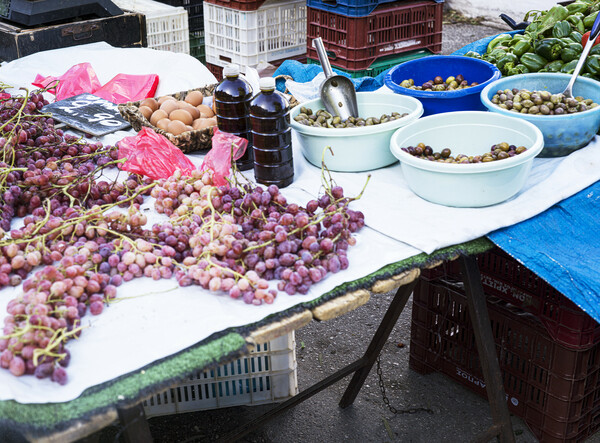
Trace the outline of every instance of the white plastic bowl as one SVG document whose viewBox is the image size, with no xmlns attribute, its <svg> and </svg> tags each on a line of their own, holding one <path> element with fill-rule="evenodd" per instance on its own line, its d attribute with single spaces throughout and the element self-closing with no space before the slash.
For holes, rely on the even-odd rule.
<svg viewBox="0 0 600 443">
<path fill-rule="evenodd" d="M 354 172 L 372 170 L 387 166 L 397 161 L 389 148 L 390 138 L 395 130 L 418 119 L 423 114 L 423 106 L 417 99 L 392 93 L 358 92 L 357 97 L 359 116 L 366 118 L 371 117 L 379 117 L 383 114 L 390 114 L 394 112 L 409 114 L 405 117 L 386 123 L 367 127 L 345 128 L 325 128 L 308 126 L 298 123 L 294 119 L 300 112 L 301 106 L 311 108 L 313 112 L 325 108 L 320 99 L 311 100 L 293 108 L 291 112 L 291 126 L 297 133 L 303 154 L 309 162 L 320 168 L 323 157 L 327 168 L 333 171 Z M 333 155 L 328 149 L 323 156 L 324 147 L 332 147 Z"/>
<path fill-rule="evenodd" d="M 540 153 L 544 145 L 543 133 L 533 124 L 522 119 L 495 113 L 476 111 L 462 111 L 464 112 L 445 113 L 425 117 L 395 132 L 390 141 L 391 152 L 400 160 L 403 174 L 411 190 L 421 197 L 431 202 L 454 207 L 483 207 L 503 202 L 518 193 L 524 185 L 530 171 L 534 157 Z M 421 142 L 432 147 L 435 153 L 450 147 L 452 154 L 479 155 L 489 151 L 492 145 L 503 142 L 528 148 L 525 152 L 510 158 L 487 163 L 467 164 L 451 164 L 420 159 L 402 151 L 402 147 L 415 146 Z"/>
</svg>

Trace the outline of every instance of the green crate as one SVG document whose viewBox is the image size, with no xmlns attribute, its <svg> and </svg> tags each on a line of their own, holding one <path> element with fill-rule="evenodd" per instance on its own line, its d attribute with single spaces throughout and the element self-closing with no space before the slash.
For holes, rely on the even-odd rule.
<svg viewBox="0 0 600 443">
<path fill-rule="evenodd" d="M 371 77 L 375 77 L 381 73 L 399 64 L 415 59 L 431 55 L 433 54 L 427 50 L 416 50 L 398 55 L 386 57 L 378 59 L 370 65 L 367 69 L 354 71 L 342 68 L 335 65 L 335 61 L 330 61 L 333 67 L 340 71 L 348 74 L 352 78 Z M 320 65 L 320 61 L 308 58 L 306 63 Z"/>
<path fill-rule="evenodd" d="M 202 62 L 204 64 L 206 64 L 205 49 L 205 43 L 204 30 L 199 31 L 191 32 L 190 31 L 189 36 L 190 55 Z"/>
</svg>

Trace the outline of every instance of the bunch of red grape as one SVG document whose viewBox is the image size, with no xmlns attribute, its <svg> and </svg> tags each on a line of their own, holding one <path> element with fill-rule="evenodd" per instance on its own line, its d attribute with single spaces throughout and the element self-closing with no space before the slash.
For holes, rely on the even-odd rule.
<svg viewBox="0 0 600 443">
<path fill-rule="evenodd" d="M 352 235 L 364 225 L 363 213 L 349 209 L 352 198 L 345 197 L 340 186 L 328 187 L 320 198 L 308 201 L 305 207 L 289 202 L 276 186 L 238 185 L 214 186 L 211 171 L 195 171 L 191 177 L 184 177 L 178 172 L 168 179 L 156 181 L 130 174 L 123 180 L 101 179 L 102 171 L 119 163 L 116 149 L 80 140 L 54 128 L 52 117 L 39 113 L 45 102 L 41 93 L 0 100 L 0 287 L 23 284 L 23 293 L 9 301 L 0 342 L 0 366 L 15 375 L 31 374 L 63 384 L 67 382 L 66 368 L 71 357 L 64 344 L 82 333 L 84 315 L 99 315 L 116 298 L 119 285 L 135 278 L 167 279 L 174 276 L 181 286 L 195 285 L 252 304 L 273 303 L 278 291 L 303 294 L 329 274 L 348 268 L 347 249 L 357 241 Z M 169 216 L 169 220 L 147 228 L 147 216 L 139 209 L 146 195 L 154 196 L 156 210 Z M 14 216 L 22 217 L 23 227 L 10 230 Z"/>
<path fill-rule="evenodd" d="M 185 178 L 176 174 L 152 189 L 151 195 L 156 198 L 156 210 L 170 215 L 168 226 L 156 229 L 156 241 L 176 248 L 175 259 L 186 267 L 175 272 L 180 285 L 197 284 L 212 291 L 226 291 L 233 298 L 241 298 L 248 304 L 272 303 L 278 291 L 269 286 L 268 280 L 278 280 L 277 289 L 292 295 L 297 293 L 306 294 L 311 285 L 322 280 L 328 272 L 335 273 L 348 267 L 347 249 L 357 241 L 351 235 L 365 225 L 362 212 L 351 210 L 348 206 L 352 199 L 344 198 L 342 187 L 334 186 L 319 199 L 309 201 L 305 208 L 287 201 L 277 186 L 212 186 L 209 172 L 197 177 Z M 169 230 L 174 233 L 165 235 Z"/>
</svg>

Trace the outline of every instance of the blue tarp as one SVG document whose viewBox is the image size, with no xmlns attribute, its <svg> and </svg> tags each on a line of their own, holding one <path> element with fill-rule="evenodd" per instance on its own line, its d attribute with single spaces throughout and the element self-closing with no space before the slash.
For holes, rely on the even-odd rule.
<svg viewBox="0 0 600 443">
<path fill-rule="evenodd" d="M 584 190 L 552 207 L 538 216 L 520 223 L 491 233 L 487 236 L 501 248 L 575 303 L 596 320 L 600 321 L 600 181 Z"/>
<path fill-rule="evenodd" d="M 310 81 L 318 74 L 323 71 L 320 65 L 312 64 L 303 64 L 294 60 L 285 60 L 278 68 L 272 76 L 276 77 L 279 75 L 286 75 L 291 77 L 295 82 L 304 83 Z M 376 77 L 372 77 L 352 78 L 348 74 L 338 70 L 332 66 L 333 71 L 338 74 L 351 78 L 354 84 L 357 91 L 373 91 L 378 89 L 384 85 L 384 79 L 389 69 L 381 73 Z M 277 89 L 282 92 L 285 92 L 285 79 L 277 79 Z"/>
</svg>

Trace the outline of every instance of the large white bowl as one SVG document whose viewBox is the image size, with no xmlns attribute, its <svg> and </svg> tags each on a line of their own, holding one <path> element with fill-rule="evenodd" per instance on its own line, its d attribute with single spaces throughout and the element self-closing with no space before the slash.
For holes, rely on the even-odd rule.
<svg viewBox="0 0 600 443">
<path fill-rule="evenodd" d="M 393 135 L 390 142 L 390 150 L 400 161 L 403 174 L 411 190 L 421 197 L 431 202 L 454 207 L 481 207 L 496 204 L 506 200 L 518 193 L 524 185 L 531 168 L 534 157 L 540 153 L 544 145 L 543 133 L 534 125 L 522 119 L 490 112 L 470 111 L 438 114 L 422 118 L 406 127 L 398 129 Z M 525 152 L 507 159 L 484 163 L 468 164 L 451 164 L 420 159 L 402 151 L 402 147 L 415 146 L 421 142 L 432 147 L 435 153 L 449 147 L 453 154 L 480 155 L 489 151 L 492 145 L 503 142 L 528 148 Z"/>
<path fill-rule="evenodd" d="M 360 118 L 379 117 L 383 114 L 390 114 L 394 112 L 409 114 L 405 117 L 389 122 L 377 125 L 352 128 L 325 128 L 308 126 L 298 123 L 294 119 L 300 112 L 301 106 L 311 108 L 313 112 L 325 108 L 320 99 L 311 100 L 293 108 L 291 112 L 291 126 L 297 133 L 303 154 L 309 162 L 320 168 L 323 157 L 328 169 L 333 171 L 352 172 L 371 170 L 387 166 L 397 161 L 389 148 L 390 138 L 394 131 L 418 119 L 423 114 L 423 106 L 416 98 L 391 93 L 357 92 L 357 100 Z M 328 149 L 323 156 L 324 147 L 332 147 L 333 155 Z"/>
</svg>

